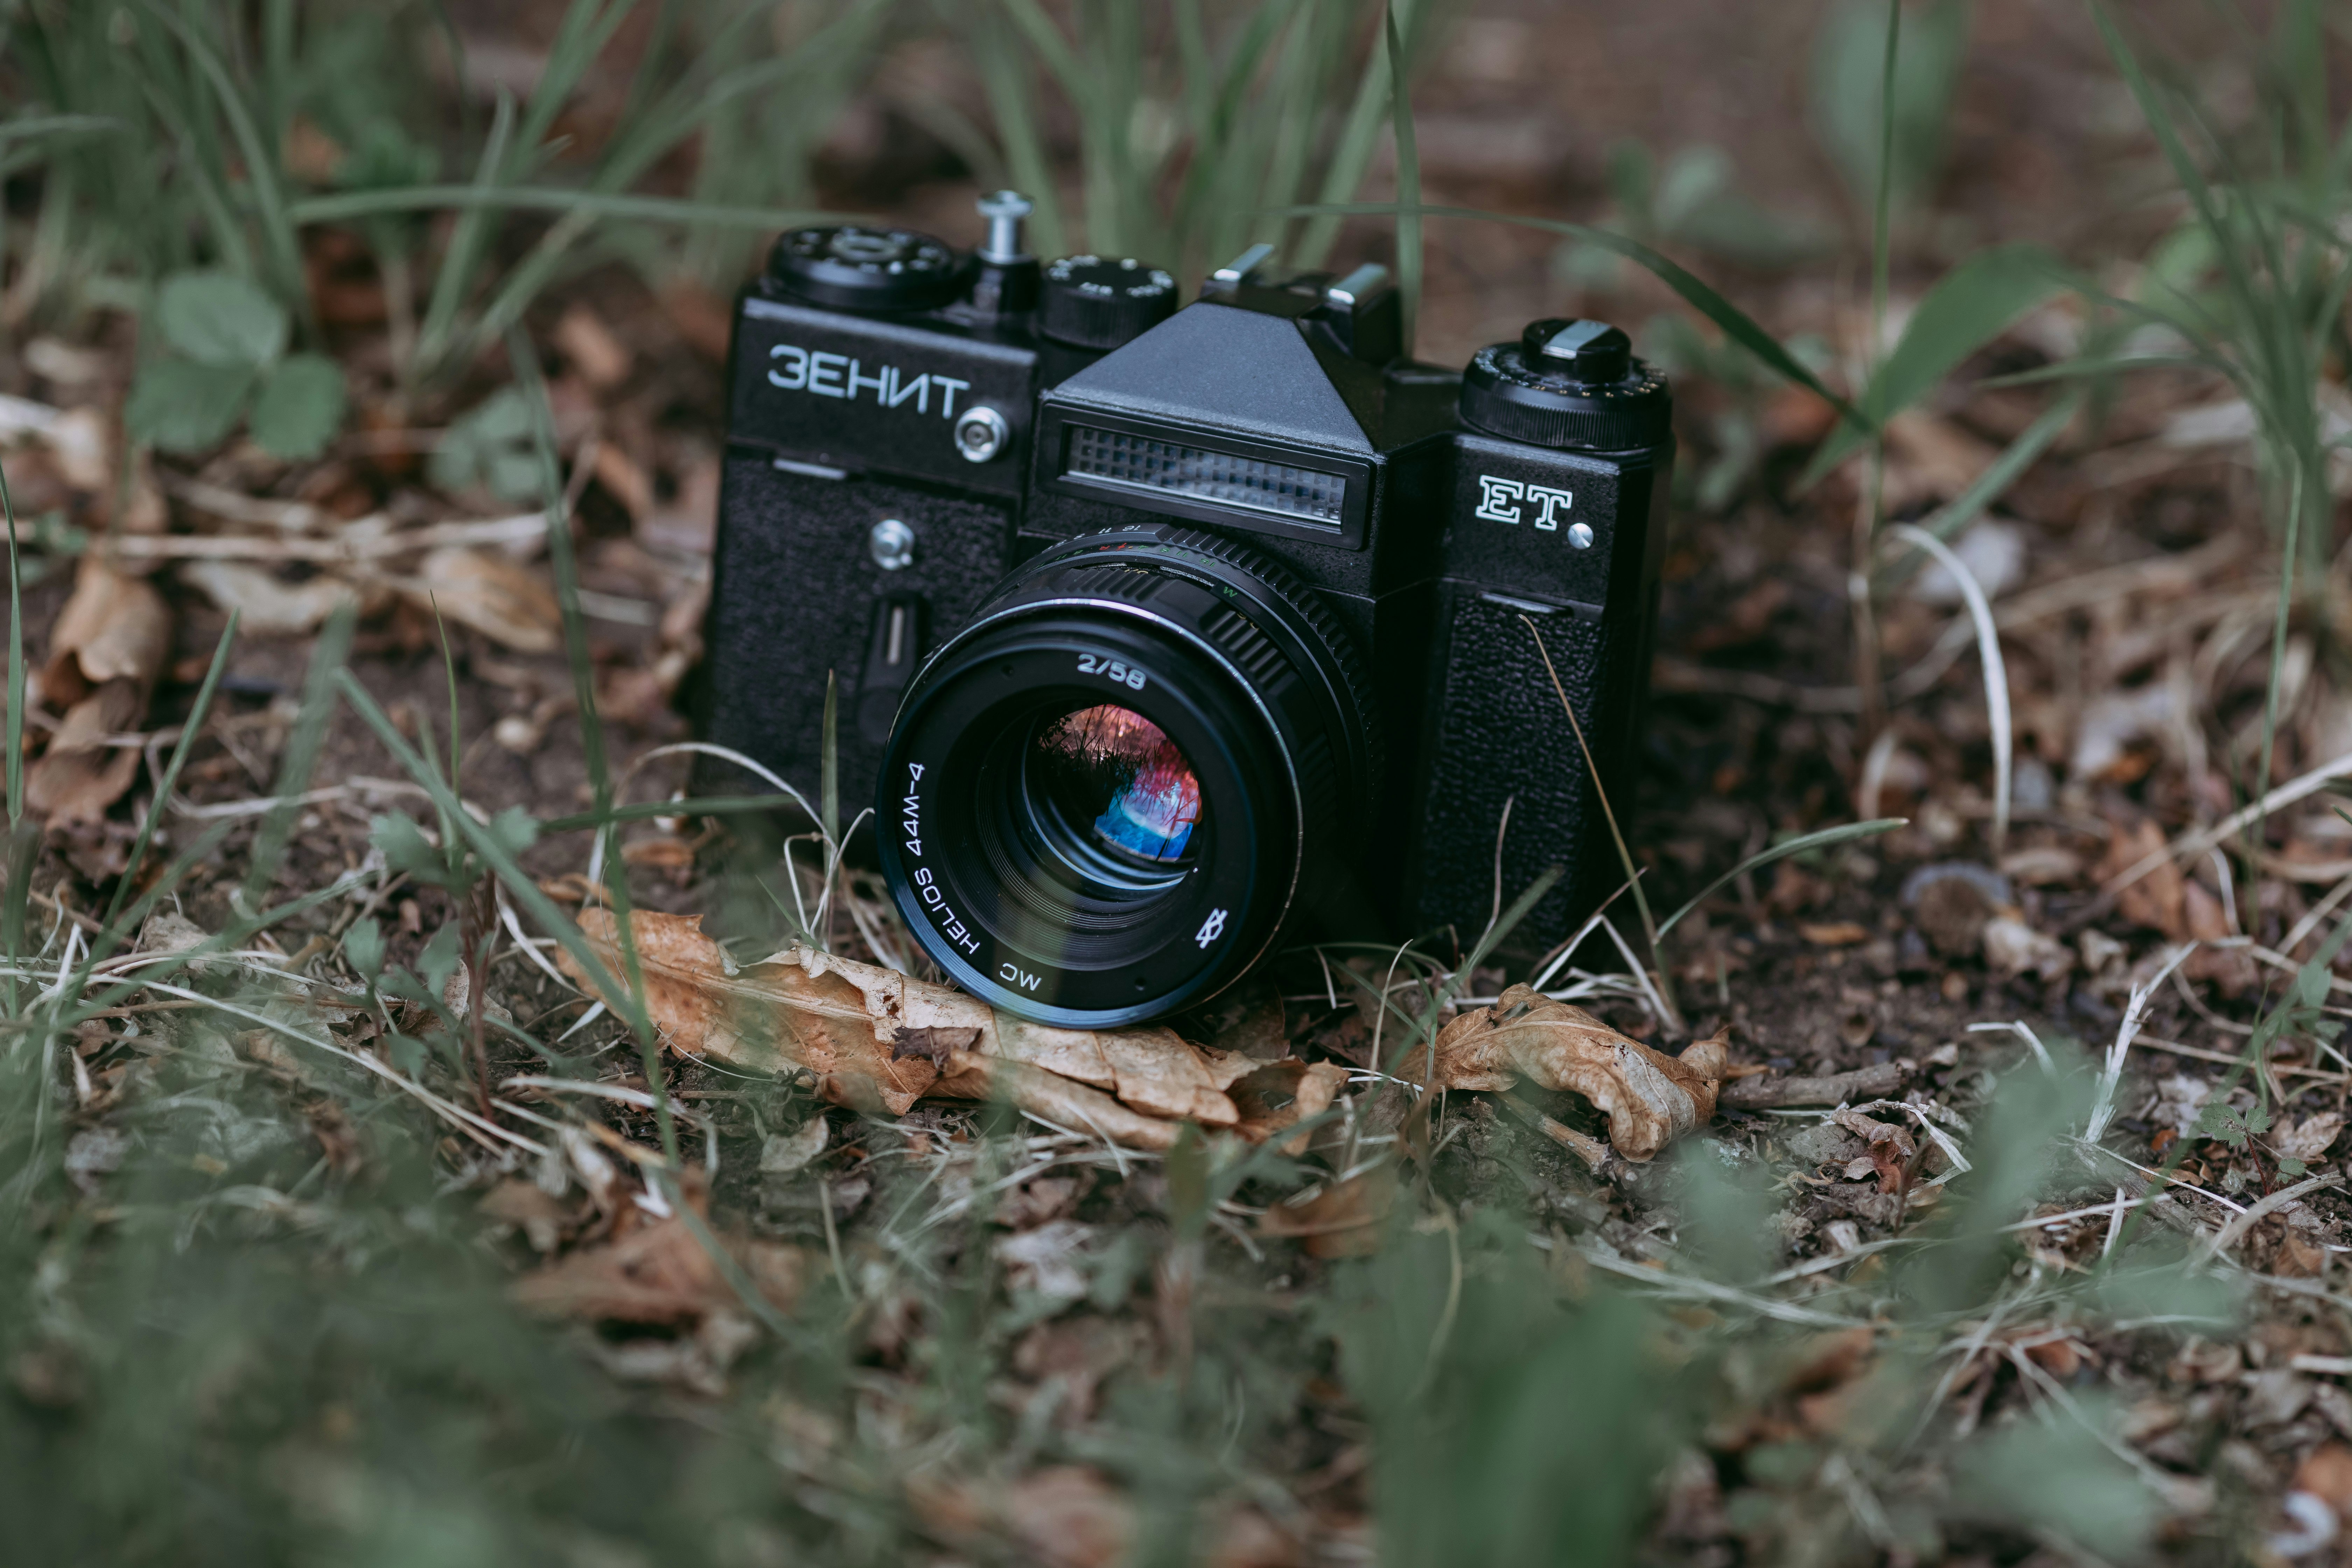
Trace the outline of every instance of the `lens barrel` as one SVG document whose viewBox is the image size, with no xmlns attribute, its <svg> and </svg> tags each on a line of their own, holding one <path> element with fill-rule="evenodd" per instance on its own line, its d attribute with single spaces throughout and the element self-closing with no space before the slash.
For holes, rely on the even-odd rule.
<svg viewBox="0 0 2352 1568">
<path fill-rule="evenodd" d="M 1170 1015 L 1209 999 L 1252 965 L 1355 834 L 1380 762 L 1366 685 L 1347 636 L 1315 596 L 1281 570 L 1226 539 L 1168 524 L 1150 524 L 1090 534 L 1053 547 L 1023 566 L 916 677 L 900 709 L 881 770 L 876 805 L 880 866 L 905 920 L 925 951 L 964 988 L 1015 1016 L 1066 1027 L 1108 1027 Z"/>
</svg>

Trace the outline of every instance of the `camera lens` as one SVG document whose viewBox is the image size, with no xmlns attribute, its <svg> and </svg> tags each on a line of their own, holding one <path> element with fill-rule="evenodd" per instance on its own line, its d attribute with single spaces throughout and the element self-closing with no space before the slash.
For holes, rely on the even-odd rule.
<svg viewBox="0 0 2352 1568">
<path fill-rule="evenodd" d="M 893 730 L 877 799 L 882 869 L 918 942 L 957 982 L 1006 1012 L 1064 1026 L 1110 1026 L 1182 1010 L 1224 988 L 1264 952 L 1360 826 L 1356 816 L 1377 772 L 1376 736 L 1349 639 L 1317 599 L 1276 567 L 1217 537 L 1161 524 L 1089 534 L 1050 550 L 1013 574 L 914 679 Z"/>
<path fill-rule="evenodd" d="M 1153 868 L 1180 863 L 1201 817 L 1202 803 L 1197 775 L 1179 747 L 1151 721 L 1118 704 L 1098 704 L 1064 715 L 1041 731 L 1029 753 L 1028 794 L 1040 815 L 1054 824 L 1062 842 L 1083 842 L 1086 847 L 1064 857 L 1074 868 L 1091 864 L 1102 854 Z"/>
</svg>

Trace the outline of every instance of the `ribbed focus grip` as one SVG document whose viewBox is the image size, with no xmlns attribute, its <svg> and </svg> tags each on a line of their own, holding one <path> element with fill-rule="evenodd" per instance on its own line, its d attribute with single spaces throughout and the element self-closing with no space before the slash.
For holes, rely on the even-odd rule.
<svg viewBox="0 0 2352 1568">
<path fill-rule="evenodd" d="M 1659 445 L 1671 429 L 1671 397 L 1665 377 L 1636 358 L 1624 379 L 1601 384 L 1581 383 L 1560 372 L 1530 363 L 1521 342 L 1503 342 L 1480 349 L 1465 373 L 1458 406 L 1464 422 L 1488 434 L 1550 447 L 1605 451 L 1629 451 Z"/>
</svg>

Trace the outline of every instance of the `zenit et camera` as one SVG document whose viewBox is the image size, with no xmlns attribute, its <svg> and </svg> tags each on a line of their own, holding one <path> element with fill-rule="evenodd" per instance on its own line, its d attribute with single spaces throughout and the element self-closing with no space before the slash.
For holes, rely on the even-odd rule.
<svg viewBox="0 0 2352 1568">
<path fill-rule="evenodd" d="M 787 232 L 734 314 L 730 416 L 702 716 L 708 737 L 787 777 L 814 775 L 824 741 L 828 675 L 839 683 L 835 755 L 843 797 L 873 801 L 871 851 L 920 947 L 960 985 L 1015 1016 L 1066 1026 L 1106 1026 L 1167 1016 L 1210 999 L 1280 943 L 1452 932 L 1467 948 L 1513 895 L 1555 865 L 1568 872 L 1514 933 L 1522 949 L 1558 941 L 1621 877 L 1593 788 L 1595 772 L 1624 811 L 1650 652 L 1672 449 L 1669 388 L 1612 326 L 1543 320 L 1453 372 L 1404 355 L 1398 293 L 1376 264 L 1341 275 L 1281 269 L 1263 244 L 1213 272 L 1184 309 L 1171 274 L 1138 259 L 1084 254 L 1042 263 L 1023 250 L 1024 200 L 1003 192 L 980 202 L 987 239 L 971 254 L 908 230 L 840 225 Z"/>
</svg>

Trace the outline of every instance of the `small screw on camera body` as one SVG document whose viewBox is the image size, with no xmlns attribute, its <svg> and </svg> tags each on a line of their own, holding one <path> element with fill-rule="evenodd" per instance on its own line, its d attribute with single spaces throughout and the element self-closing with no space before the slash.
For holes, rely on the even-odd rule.
<svg viewBox="0 0 2352 1568">
<path fill-rule="evenodd" d="M 985 463 L 994 458 L 1004 449 L 1010 438 L 1010 428 L 1004 417 L 993 408 L 982 405 L 968 408 L 957 420 L 952 432 L 957 448 L 965 459 L 975 464 Z"/>
<path fill-rule="evenodd" d="M 1595 539 L 1594 531 L 1589 524 L 1580 521 L 1570 524 L 1567 531 L 1568 542 L 1572 549 L 1582 550 L 1591 548 Z"/>
<path fill-rule="evenodd" d="M 915 533 L 904 521 L 893 517 L 877 521 L 869 531 L 868 541 L 869 554 L 877 565 L 886 571 L 899 571 L 912 563 L 915 552 Z"/>
</svg>

